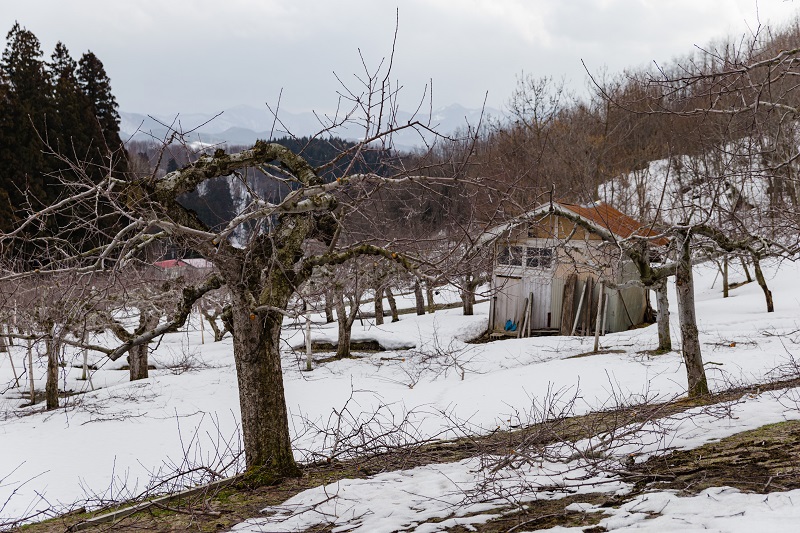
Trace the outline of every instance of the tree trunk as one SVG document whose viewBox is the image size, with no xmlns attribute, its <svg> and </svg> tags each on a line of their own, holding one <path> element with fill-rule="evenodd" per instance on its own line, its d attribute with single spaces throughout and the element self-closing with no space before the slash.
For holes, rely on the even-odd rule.
<svg viewBox="0 0 800 533">
<path fill-rule="evenodd" d="M 325 297 L 325 311 L 326 323 L 330 323 L 334 322 L 333 309 L 333 302 L 332 304 L 333 294 L 330 292 L 326 292 Z"/>
<path fill-rule="evenodd" d="M 470 295 L 470 289 L 465 287 L 462 291 L 461 295 L 462 301 L 463 315 L 468 316 L 474 315 L 474 302 Z"/>
<path fill-rule="evenodd" d="M 132 347 L 128 356 L 130 381 L 134 381 L 142 379 L 147 379 L 149 376 L 148 362 L 149 346 L 149 342 Z M 134 335 L 139 335 L 158 326 L 159 318 L 155 313 L 150 313 L 144 310 L 140 309 L 139 325 L 135 331 Z"/>
<path fill-rule="evenodd" d="M 470 316 L 474 315 L 474 305 L 476 300 L 475 296 L 475 292 L 478 286 L 477 277 L 471 274 L 465 277 L 464 284 L 464 288 L 461 294 L 463 311 L 463 315 Z"/>
<path fill-rule="evenodd" d="M 349 313 L 347 312 L 343 296 L 340 292 L 336 292 L 335 302 L 338 325 L 338 336 L 336 357 L 337 359 L 350 357 L 351 354 L 350 347 L 352 328 L 357 311 L 352 308 L 355 306 L 351 301 L 351 308 Z"/>
<path fill-rule="evenodd" d="M 685 232 L 678 234 L 679 254 L 676 271 L 676 288 L 678 299 L 678 308 L 682 340 L 682 354 L 686 366 L 688 383 L 688 396 L 693 398 L 708 394 L 709 390 L 703 364 L 696 320 L 692 269 L 690 249 L 691 236 Z"/>
<path fill-rule="evenodd" d="M 348 324 L 348 320 L 345 318 L 339 321 L 338 338 L 336 357 L 337 359 L 351 357 L 350 345 L 352 329 L 351 328 L 352 324 Z"/>
<path fill-rule="evenodd" d="M 388 286 L 385 290 L 386 295 L 389 305 L 391 313 L 392 318 L 392 322 L 396 322 L 399 321 L 399 315 L 395 298 L 390 288 Z"/>
<path fill-rule="evenodd" d="M 740 260 L 746 277 L 746 281 L 749 283 L 753 281 L 745 260 L 744 257 L 741 257 Z"/>
<path fill-rule="evenodd" d="M 46 390 L 45 389 L 46 407 L 47 410 L 52 410 L 58 408 L 58 386 L 59 378 L 58 374 L 59 366 L 58 356 L 60 347 L 60 343 L 56 337 L 51 336 L 46 339 L 47 365 Z"/>
<path fill-rule="evenodd" d="M 425 305 L 422 288 L 418 280 L 415 281 L 414 289 L 416 308 L 417 315 L 425 315 Z"/>
<path fill-rule="evenodd" d="M 201 311 L 203 316 L 201 317 L 207 322 L 213 333 L 214 337 L 214 342 L 219 342 L 223 339 L 225 334 L 228 330 L 227 327 L 220 328 L 217 322 L 217 318 L 221 316 L 222 313 L 217 310 L 213 312 L 203 309 Z"/>
<path fill-rule="evenodd" d="M 434 292 L 434 288 L 430 283 L 426 283 L 426 287 L 427 307 L 428 313 L 434 313 L 435 311 Z"/>
<path fill-rule="evenodd" d="M 245 458 L 248 469 L 261 468 L 267 477 L 258 482 L 268 483 L 282 478 L 299 476 L 300 472 L 294 460 L 289 432 L 280 355 L 280 332 L 283 316 L 276 312 L 269 312 L 260 317 L 250 313 L 243 297 L 232 309 L 234 329 L 233 343 L 240 400 Z"/>
<path fill-rule="evenodd" d="M 760 266 L 760 259 L 756 256 L 754 254 L 752 258 L 756 279 L 764 294 L 767 308 L 767 312 L 774 312 L 774 304 L 771 291 L 768 287 L 762 270 Z"/>
<path fill-rule="evenodd" d="M 380 325 L 384 324 L 384 310 L 383 306 L 384 288 L 380 286 L 375 288 L 375 298 L 374 302 L 375 318 L 375 324 Z"/>
<path fill-rule="evenodd" d="M 655 287 L 656 292 L 657 314 L 658 346 L 657 350 L 661 352 L 667 352 L 672 350 L 670 328 L 669 320 L 670 314 L 666 280 L 661 280 L 659 284 Z"/>
<path fill-rule="evenodd" d="M 149 343 L 144 343 L 130 349 L 128 357 L 130 381 L 134 381 L 142 379 L 146 379 L 149 377 L 148 368 L 148 359 Z"/>
</svg>

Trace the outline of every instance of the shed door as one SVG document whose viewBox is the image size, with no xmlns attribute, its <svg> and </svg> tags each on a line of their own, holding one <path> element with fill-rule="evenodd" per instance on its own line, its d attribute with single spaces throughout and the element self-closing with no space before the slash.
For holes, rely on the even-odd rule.
<svg viewBox="0 0 800 533">
<path fill-rule="evenodd" d="M 516 322 L 520 321 L 522 306 L 524 298 L 523 293 L 524 288 L 522 279 L 519 277 L 503 276 L 497 275 L 496 280 L 498 289 L 495 309 L 494 324 L 494 328 L 498 330 L 503 330 L 507 320 L 511 320 Z"/>
<path fill-rule="evenodd" d="M 548 322 L 548 316 L 551 312 L 551 307 L 552 289 L 551 287 L 552 279 L 548 277 L 534 277 L 527 280 L 526 291 L 522 298 L 523 300 L 531 294 L 533 298 L 531 329 L 533 330 L 554 327 L 552 323 L 552 315 Z"/>
</svg>

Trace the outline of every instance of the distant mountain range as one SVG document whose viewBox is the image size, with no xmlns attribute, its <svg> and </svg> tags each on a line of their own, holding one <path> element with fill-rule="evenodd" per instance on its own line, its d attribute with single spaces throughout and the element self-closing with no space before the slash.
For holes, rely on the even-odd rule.
<svg viewBox="0 0 800 533">
<path fill-rule="evenodd" d="M 279 138 L 290 134 L 298 137 L 315 135 L 331 122 L 326 116 L 317 117 L 314 113 L 292 113 L 280 111 L 278 122 L 267 108 L 256 108 L 245 104 L 225 110 L 218 115 L 202 113 L 185 114 L 170 116 L 120 112 L 122 139 L 145 140 L 149 139 L 164 140 L 172 129 L 185 132 L 187 141 L 213 144 L 222 143 L 230 145 L 249 145 L 260 139 Z M 430 117 L 430 127 L 442 134 L 448 135 L 472 127 L 476 127 L 481 119 L 481 110 L 467 108 L 454 104 L 434 111 Z M 421 146 L 435 138 L 430 132 L 418 133 L 409 129 L 395 135 L 392 142 L 397 150 L 407 150 Z M 354 124 L 332 130 L 330 134 L 349 140 L 363 139 L 363 132 Z M 484 125 L 489 117 L 497 119 L 504 115 L 497 109 L 488 108 L 483 111 Z M 412 113 L 399 111 L 396 123 L 402 124 L 412 120 Z M 413 119 L 428 124 L 429 115 L 420 113 Z"/>
</svg>

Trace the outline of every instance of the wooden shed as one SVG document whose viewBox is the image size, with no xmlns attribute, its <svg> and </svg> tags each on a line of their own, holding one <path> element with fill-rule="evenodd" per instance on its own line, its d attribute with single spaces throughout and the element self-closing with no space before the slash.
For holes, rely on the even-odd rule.
<svg viewBox="0 0 800 533">
<path fill-rule="evenodd" d="M 634 235 L 652 235 L 647 227 L 607 204 L 598 202 L 587 205 L 555 202 L 545 204 L 506 224 L 494 228 L 486 234 L 485 241 L 493 241 L 495 250 L 492 277 L 493 294 L 490 313 L 490 330 L 498 335 L 507 334 L 522 336 L 541 334 L 588 334 L 594 332 L 598 310 L 601 314 L 601 333 L 622 331 L 643 322 L 648 304 L 646 289 L 628 282 L 639 278 L 637 268 L 612 241 L 626 239 Z"/>
</svg>

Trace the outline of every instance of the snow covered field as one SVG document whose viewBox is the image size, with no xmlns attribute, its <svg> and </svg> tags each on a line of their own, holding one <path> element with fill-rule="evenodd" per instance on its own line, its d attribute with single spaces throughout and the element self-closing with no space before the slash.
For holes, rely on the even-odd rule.
<svg viewBox="0 0 800 533">
<path fill-rule="evenodd" d="M 480 434 L 525 423 L 546 398 L 570 405 L 574 414 L 645 400 L 670 399 L 683 394 L 687 381 L 678 351 L 654 357 L 641 352 L 656 347 L 655 326 L 602 337 L 601 347 L 614 352 L 571 359 L 592 349 L 592 338 L 552 337 L 507 340 L 475 345 L 463 342 L 481 333 L 487 325 L 488 304 L 479 304 L 474 317 L 463 317 L 459 308 L 424 316 L 402 315 L 399 323 L 377 326 L 367 321 L 355 324 L 353 339 L 377 339 L 386 347 L 416 345 L 415 349 L 359 354 L 359 358 L 320 364 L 310 373 L 302 372 L 304 355 L 289 348 L 303 343 L 303 329 L 286 323 L 284 368 L 286 391 L 298 460 L 307 460 L 347 452 L 321 429 L 335 427 L 335 413 L 348 407 L 339 427 L 343 430 L 369 420 L 376 430 L 402 424 L 397 440 L 458 437 L 463 431 Z M 238 398 L 229 338 L 219 343 L 201 344 L 197 323 L 190 331 L 167 336 L 151 356 L 158 367 L 148 380 L 128 383 L 128 374 L 96 358 L 99 369 L 92 373 L 93 393 L 77 368 L 66 368 L 66 389 L 85 393 L 69 397 L 64 408 L 45 414 L 40 406 L 18 408 L 25 400 L 26 376 L 15 386 L 8 354 L 0 354 L 0 443 L 0 520 L 31 515 L 45 508 L 70 508 L 80 501 L 92 504 L 138 495 L 168 474 L 202 463 L 232 473 L 239 465 L 229 463 L 238 451 Z M 792 263 L 766 267 L 777 310 L 767 315 L 761 290 L 754 282 L 734 290 L 723 300 L 715 270 L 705 266 L 695 268 L 699 324 L 711 389 L 766 381 L 794 368 L 794 356 L 800 352 L 800 269 Z M 258 518 L 237 527 L 236 531 L 286 531 L 332 517 L 302 510 L 337 491 L 324 510 L 359 531 L 436 531 L 459 520 L 480 523 L 474 516 L 415 526 L 430 517 L 446 518 L 480 478 L 475 459 L 462 462 L 380 474 L 367 480 L 344 480 L 334 488 L 306 490 L 285 504 L 272 523 Z M 611 514 L 600 523 L 608 529 L 669 530 L 682 520 L 680 530 L 710 528 L 722 531 L 736 530 L 724 517 L 747 510 L 760 523 L 775 521 L 775 532 L 799 514 L 791 504 L 793 493 L 748 495 L 716 488 L 695 498 L 678 498 L 670 494 L 656 494 L 604 512 Z M 659 442 L 631 442 L 638 454 L 652 453 L 664 446 L 689 447 L 767 423 L 800 417 L 797 406 L 766 393 L 731 407 L 734 416 L 722 422 L 716 417 L 678 418 Z M 535 483 L 538 475 L 551 483 L 564 477 L 564 463 L 516 473 Z M 336 325 L 316 324 L 311 337 L 315 340 L 336 339 Z M 498 503 L 484 502 L 461 509 L 460 514 L 483 512 L 487 520 Z M 14 347 L 12 353 L 17 374 L 24 372 L 24 348 Z M 625 484 L 618 479 L 601 479 L 602 490 L 625 491 Z M 644 511 L 663 508 L 661 517 L 645 521 Z M 673 319 L 673 339 L 676 346 L 678 325 Z M 44 368 L 34 367 L 35 377 L 43 377 Z M 736 528 L 749 521 L 739 516 Z"/>
</svg>

